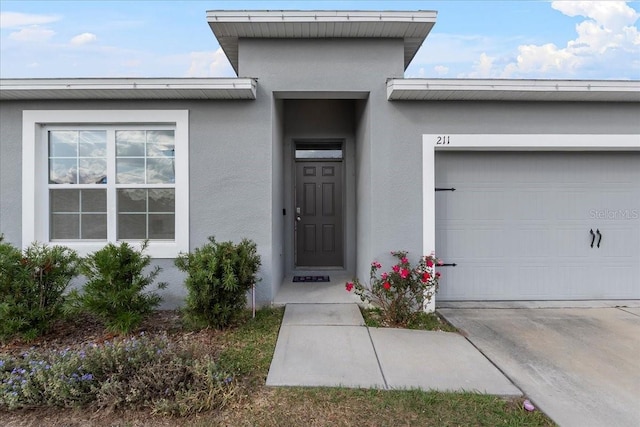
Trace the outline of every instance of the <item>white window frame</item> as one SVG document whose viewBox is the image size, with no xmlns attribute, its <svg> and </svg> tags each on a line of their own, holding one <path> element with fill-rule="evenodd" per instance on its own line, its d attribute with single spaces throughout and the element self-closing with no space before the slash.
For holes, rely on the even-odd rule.
<svg viewBox="0 0 640 427">
<path fill-rule="evenodd" d="M 175 128 L 175 239 L 171 241 L 150 240 L 147 252 L 152 258 L 174 258 L 181 252 L 189 252 L 189 110 L 27 110 L 23 112 L 22 153 L 22 242 L 25 247 L 35 241 L 49 244 L 48 167 L 48 153 L 47 126 L 157 126 L 171 126 Z M 107 243 L 103 241 L 80 241 L 76 240 L 62 241 L 57 240 L 53 243 L 68 246 L 83 256 L 100 249 Z M 108 203 L 108 222 L 117 216 L 115 203 Z M 142 242 L 130 242 L 138 245 Z"/>
</svg>

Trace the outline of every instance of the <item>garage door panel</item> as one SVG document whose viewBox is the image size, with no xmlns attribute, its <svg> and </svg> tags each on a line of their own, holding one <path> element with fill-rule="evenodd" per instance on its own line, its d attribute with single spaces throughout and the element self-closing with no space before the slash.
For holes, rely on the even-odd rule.
<svg viewBox="0 0 640 427">
<path fill-rule="evenodd" d="M 481 228 L 478 227 L 471 230 L 460 228 L 449 228 L 443 231 L 447 236 L 447 243 L 437 255 L 444 259 L 447 259 L 453 256 L 454 249 L 463 245 L 466 247 L 466 256 L 476 258 L 488 258 L 501 257 L 506 255 L 505 251 L 506 247 L 505 236 L 503 230 L 496 228 L 485 227 Z"/>
<path fill-rule="evenodd" d="M 605 223 L 602 227 L 598 228 L 602 236 L 598 252 L 598 256 L 604 258 L 626 259 L 630 260 L 636 253 L 631 249 L 640 245 L 640 239 L 637 227 L 627 226 L 620 226 Z M 600 238 L 596 237 L 596 245 Z"/>
<path fill-rule="evenodd" d="M 436 152 L 436 187 L 456 187 L 456 192 L 436 192 L 436 252 L 448 262 L 455 262 L 458 266 L 444 269 L 439 298 L 443 300 L 506 300 L 633 299 L 640 298 L 640 180 L 640 153 L 546 153 Z M 590 230 L 602 232 L 601 247 L 597 247 L 598 235 L 592 248 Z"/>
<path fill-rule="evenodd" d="M 519 219 L 527 221 L 538 220 L 545 220 L 549 217 L 551 210 L 551 203 L 553 198 L 548 189 L 524 189 L 517 192 L 513 190 L 509 192 L 509 203 L 507 207 L 509 211 L 508 217 L 514 219 Z"/>
<path fill-rule="evenodd" d="M 554 226 L 550 224 L 547 230 L 547 235 L 550 245 L 548 254 L 563 258 L 564 260 L 578 259 L 582 262 L 586 262 L 586 258 L 591 257 L 593 250 L 591 246 L 592 237 L 589 229 L 583 226 L 566 226 L 562 223 Z M 597 243 L 597 236 L 595 236 L 595 243 Z M 596 230 L 594 229 L 594 235 Z"/>
<path fill-rule="evenodd" d="M 466 220 L 469 214 L 467 211 L 471 210 L 476 220 L 491 219 L 489 220 L 501 219 L 495 217 L 495 205 L 505 205 L 508 197 L 497 189 L 493 191 L 484 190 L 480 191 L 470 188 L 471 189 L 460 190 L 463 194 L 463 198 L 448 197 L 451 193 L 455 193 L 459 192 L 441 192 L 446 193 L 437 199 L 443 201 L 438 208 L 441 218 L 452 221 L 459 220 Z"/>
<path fill-rule="evenodd" d="M 442 268 L 438 269 L 442 275 L 440 282 L 440 293 L 445 293 L 450 296 L 449 300 L 464 300 L 468 299 L 468 295 L 476 295 L 488 292 L 497 299 L 507 291 L 507 286 L 508 280 L 496 282 L 496 278 L 504 274 L 504 270 L 502 266 L 494 266 L 474 261 L 466 264 L 467 268 Z"/>
</svg>

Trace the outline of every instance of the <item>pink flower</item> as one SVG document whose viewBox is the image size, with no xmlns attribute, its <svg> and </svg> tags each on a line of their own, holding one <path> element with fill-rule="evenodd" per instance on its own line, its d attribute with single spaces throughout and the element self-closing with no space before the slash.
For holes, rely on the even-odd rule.
<svg viewBox="0 0 640 427">
<path fill-rule="evenodd" d="M 427 282 L 431 277 L 429 273 L 428 272 L 424 272 L 422 276 L 422 282 Z"/>
<path fill-rule="evenodd" d="M 383 289 L 389 290 L 391 286 L 389 282 L 384 282 L 383 286 L 385 288 Z"/>
<path fill-rule="evenodd" d="M 353 289 L 354 285 L 352 282 L 347 282 L 345 287 L 348 292 L 352 292 L 350 291 Z"/>
<path fill-rule="evenodd" d="M 371 265 L 377 269 L 380 269 L 382 267 L 380 263 L 376 261 L 373 261 Z"/>
<path fill-rule="evenodd" d="M 431 266 L 432 268 L 434 264 L 432 260 L 431 259 L 427 259 L 426 263 L 427 267 L 431 268 Z"/>
<path fill-rule="evenodd" d="M 436 272 L 435 274 L 436 278 L 440 278 L 441 276 L 440 272 Z"/>
<path fill-rule="evenodd" d="M 396 273 L 400 271 L 400 266 L 396 265 L 395 264 L 392 268 L 395 273 L 396 271 Z"/>
<path fill-rule="evenodd" d="M 438 261 L 438 265 L 443 265 L 443 262 L 440 258 Z"/>
<path fill-rule="evenodd" d="M 386 272 L 381 275 L 382 280 L 387 280 L 388 276 L 388 275 Z"/>
<path fill-rule="evenodd" d="M 401 263 L 403 264 L 407 264 L 409 262 L 407 258 L 406 257 L 402 257 L 404 258 L 401 258 Z"/>
<path fill-rule="evenodd" d="M 400 273 L 400 275 L 402 279 L 406 279 L 409 276 L 410 272 L 408 269 L 404 268 L 403 268 Z"/>
</svg>

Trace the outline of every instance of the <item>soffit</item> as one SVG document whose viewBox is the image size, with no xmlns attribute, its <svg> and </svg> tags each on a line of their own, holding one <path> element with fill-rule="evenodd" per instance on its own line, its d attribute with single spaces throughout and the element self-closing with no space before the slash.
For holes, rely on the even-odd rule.
<svg viewBox="0 0 640 427">
<path fill-rule="evenodd" d="M 433 11 L 235 11 L 216 10 L 207 12 L 207 20 L 219 43 L 236 72 L 238 71 L 238 39 L 243 38 L 307 39 L 332 38 L 400 38 L 404 40 L 404 66 L 407 67 L 431 30 L 436 20 L 437 12 Z"/>
</svg>

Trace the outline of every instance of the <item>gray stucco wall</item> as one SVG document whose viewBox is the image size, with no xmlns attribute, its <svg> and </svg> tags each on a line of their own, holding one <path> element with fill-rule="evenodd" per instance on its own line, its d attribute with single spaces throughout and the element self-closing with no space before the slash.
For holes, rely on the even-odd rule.
<svg viewBox="0 0 640 427">
<path fill-rule="evenodd" d="M 386 94 L 386 77 L 403 77 L 404 48 L 402 40 L 397 39 L 240 39 L 238 48 L 239 62 L 239 76 L 258 77 L 260 88 L 268 93 L 272 91 L 295 92 L 342 92 L 346 93 L 359 91 L 366 92 L 380 91 L 381 94 Z"/>
<path fill-rule="evenodd" d="M 0 102 L 0 233 L 4 234 L 6 241 L 15 245 L 21 245 L 21 203 L 22 179 L 21 174 L 22 152 L 22 132 L 21 128 L 22 116 L 21 110 L 15 104 Z"/>
<path fill-rule="evenodd" d="M 274 262 L 279 262 L 279 254 L 274 261 L 271 235 L 274 227 L 272 220 L 272 151 L 270 125 L 272 117 L 268 108 L 260 110 L 254 101 L 193 101 L 73 102 L 0 102 L 0 114 L 2 118 L 0 155 L 0 231 L 6 235 L 8 242 L 21 246 L 21 154 L 21 118 L 23 109 L 65 109 L 69 110 L 98 109 L 184 109 L 190 110 L 190 177 L 190 246 L 192 250 L 206 242 L 208 236 L 215 235 L 217 240 L 232 240 L 236 242 L 245 236 L 255 241 L 262 259 L 261 282 L 257 289 L 257 299 L 263 303 L 269 303 L 273 297 Z M 167 306 L 180 302 L 184 295 L 183 276 L 173 265 L 172 260 L 156 260 L 165 269 L 159 279 L 170 283 L 165 296 Z"/>
<path fill-rule="evenodd" d="M 357 230 L 356 242 L 357 246 L 357 276 L 361 279 L 368 279 L 367 272 L 372 258 L 373 258 L 371 241 L 373 229 L 372 222 L 373 205 L 372 200 L 372 192 L 371 141 L 371 126 L 369 112 L 369 100 L 357 100 L 356 105 L 356 163 L 355 167 L 356 179 L 356 194 Z"/>
<path fill-rule="evenodd" d="M 272 201 L 272 254 L 273 260 L 272 275 L 271 279 L 272 283 L 272 291 L 271 298 L 264 301 L 268 302 L 272 301 L 278 291 L 284 277 L 285 263 L 285 244 L 283 240 L 284 228 L 288 217 L 282 214 L 286 206 L 283 195 L 285 186 L 284 181 L 283 142 L 284 110 L 283 101 L 279 99 L 272 99 L 273 105 L 272 134 Z"/>
</svg>

